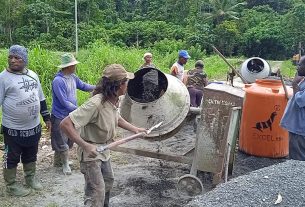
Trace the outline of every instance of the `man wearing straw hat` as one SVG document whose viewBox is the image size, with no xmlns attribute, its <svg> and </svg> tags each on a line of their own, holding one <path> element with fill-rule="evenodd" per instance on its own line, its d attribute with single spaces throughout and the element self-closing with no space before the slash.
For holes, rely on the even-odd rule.
<svg viewBox="0 0 305 207">
<path fill-rule="evenodd" d="M 60 122 L 73 111 L 77 108 L 77 100 L 76 89 L 84 91 L 94 91 L 95 86 L 85 83 L 81 80 L 75 75 L 76 66 L 79 62 L 75 59 L 73 55 L 69 53 L 66 53 L 61 56 L 61 65 L 57 66 L 61 69 L 56 75 L 52 83 L 52 96 L 53 100 L 52 105 L 51 120 L 53 128 L 51 131 L 51 140 L 52 148 L 55 152 L 54 155 L 54 166 L 60 166 L 62 163 L 63 173 L 68 175 L 72 173 L 69 165 L 69 149 L 73 147 L 73 143 L 66 135 L 62 133 L 59 127 Z"/>
<path fill-rule="evenodd" d="M 25 47 L 18 45 L 14 45 L 10 47 L 8 57 L 8 68 L 0 73 L 0 106 L 2 106 L 2 131 L 4 135 L 4 139 L 5 149 L 3 157 L 3 175 L 8 193 L 13 196 L 26 196 L 31 192 L 29 188 L 24 188 L 23 186 L 16 183 L 16 178 L 17 166 L 21 159 L 23 165 L 23 169 L 27 186 L 35 190 L 41 190 L 43 185 L 35 178 L 36 170 L 36 165 L 38 146 L 41 135 L 41 127 L 39 114 L 41 114 L 44 121 L 48 129 L 51 129 L 50 115 L 48 111 L 47 106 L 41 85 L 37 74 L 31 70 L 27 69 L 28 59 L 27 49 Z"/>
</svg>

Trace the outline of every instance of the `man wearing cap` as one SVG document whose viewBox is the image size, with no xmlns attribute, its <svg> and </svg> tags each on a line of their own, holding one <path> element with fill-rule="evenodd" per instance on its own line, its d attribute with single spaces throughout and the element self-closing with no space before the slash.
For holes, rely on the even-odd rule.
<svg viewBox="0 0 305 207">
<path fill-rule="evenodd" d="M 153 54 L 148 52 L 144 54 L 143 59 L 145 61 L 144 63 L 140 68 L 150 67 L 155 68 L 155 66 L 152 62 L 153 56 L 151 55 Z"/>
<path fill-rule="evenodd" d="M 44 121 L 48 129 L 51 129 L 50 115 L 48 111 L 47 106 L 41 85 L 37 74 L 34 72 L 26 68 L 28 61 L 28 54 L 25 47 L 18 45 L 14 45 L 9 48 L 8 63 L 8 68 L 0 73 L 0 106 L 2 106 L 2 131 L 4 135 L 4 139 L 5 149 L 3 157 L 3 174 L 6 186 L 6 189 L 9 194 L 15 196 L 27 196 L 31 191 L 29 189 L 17 184 L 16 179 L 17 166 L 21 157 L 26 184 L 29 187 L 36 190 L 41 190 L 43 185 L 35 178 L 36 170 L 36 165 L 38 146 L 41 135 L 41 127 L 39 114 L 41 114 Z"/>
<path fill-rule="evenodd" d="M 52 149 L 55 151 L 54 156 L 54 166 L 56 167 L 62 165 L 63 173 L 69 175 L 71 174 L 71 170 L 69 164 L 69 149 L 73 147 L 73 142 L 64 134 L 61 131 L 59 127 L 60 122 L 73 111 L 77 108 L 77 98 L 76 89 L 84 91 L 94 91 L 95 86 L 85 83 L 81 80 L 75 75 L 76 66 L 79 62 L 75 59 L 73 55 L 69 53 L 66 53 L 61 56 L 61 65 L 57 66 L 61 69 L 56 75 L 52 83 L 52 99 L 53 97 L 51 116 L 52 127 L 51 134 L 51 139 Z"/>
<path fill-rule="evenodd" d="M 176 77 L 180 80 L 183 81 L 184 75 L 184 66 L 187 62 L 190 57 L 187 51 L 185 50 L 180 50 L 178 53 L 178 61 L 173 64 L 170 70 L 172 75 Z"/>
<path fill-rule="evenodd" d="M 203 70 L 204 68 L 204 64 L 202 60 L 198 60 L 195 64 L 195 68 L 191 70 L 190 70 L 185 74 L 187 74 L 185 78 L 186 85 L 188 89 L 190 96 L 191 106 L 194 107 L 198 107 L 200 106 L 203 95 L 203 88 L 208 85 L 207 76 Z"/>
<path fill-rule="evenodd" d="M 146 129 L 134 126 L 126 121 L 119 115 L 118 106 L 119 96 L 126 94 L 128 80 L 134 78 L 134 74 L 127 72 L 123 66 L 119 64 L 107 65 L 101 78 L 98 83 L 96 88 L 93 93 L 94 96 L 74 111 L 60 123 L 61 128 L 72 140 L 78 144 L 78 157 L 80 161 L 80 171 L 84 174 L 85 182 L 85 206 L 96 207 L 108 207 L 109 205 L 110 191 L 112 187 L 114 179 L 110 159 L 110 151 L 106 150 L 101 153 L 97 153 L 97 147 L 111 143 L 116 134 L 115 132 L 117 127 L 118 126 L 135 133 L 146 132 Z M 80 134 L 76 132 L 79 130 Z"/>
</svg>

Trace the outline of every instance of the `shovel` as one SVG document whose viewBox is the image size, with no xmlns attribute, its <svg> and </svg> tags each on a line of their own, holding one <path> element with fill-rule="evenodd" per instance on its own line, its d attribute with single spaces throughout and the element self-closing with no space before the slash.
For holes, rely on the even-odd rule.
<svg viewBox="0 0 305 207">
<path fill-rule="evenodd" d="M 101 146 L 97 147 L 97 151 L 101 153 L 102 152 L 106 150 L 106 149 L 110 149 L 117 146 L 132 140 L 137 138 L 145 136 L 146 134 L 150 134 L 152 130 L 153 130 L 161 126 L 163 122 L 161 122 L 153 126 L 149 129 L 148 128 L 147 133 L 143 132 L 138 133 L 128 137 L 122 139 L 117 141 L 113 142 L 110 144 L 103 146 Z"/>
</svg>

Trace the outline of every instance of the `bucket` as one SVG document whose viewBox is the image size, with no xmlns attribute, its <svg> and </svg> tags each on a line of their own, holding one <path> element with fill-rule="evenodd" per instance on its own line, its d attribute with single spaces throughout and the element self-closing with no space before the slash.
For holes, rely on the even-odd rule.
<svg viewBox="0 0 305 207">
<path fill-rule="evenodd" d="M 154 125 L 162 121 L 163 123 L 158 129 L 151 132 L 148 137 L 162 138 L 163 139 L 171 136 L 178 131 L 189 111 L 190 105 L 190 98 L 189 93 L 185 85 L 178 79 L 172 75 L 166 74 L 155 68 L 144 68 L 135 72 L 135 78 L 128 82 L 127 93 L 121 101 L 120 112 L 122 117 L 129 122 L 139 127 L 149 128 Z"/>
<path fill-rule="evenodd" d="M 288 132 L 279 125 L 287 103 L 284 90 L 280 80 L 275 80 L 266 79 L 262 80 L 256 80 L 254 84 L 245 84 L 245 96 L 242 114 L 239 144 L 239 149 L 251 155 L 263 157 L 278 158 L 287 156 L 289 151 L 288 141 Z M 289 94 L 292 94 L 292 89 L 287 88 Z"/>
</svg>

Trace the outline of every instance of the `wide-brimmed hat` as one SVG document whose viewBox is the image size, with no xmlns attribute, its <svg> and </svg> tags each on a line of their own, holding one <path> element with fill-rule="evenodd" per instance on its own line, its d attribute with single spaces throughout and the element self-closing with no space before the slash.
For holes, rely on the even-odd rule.
<svg viewBox="0 0 305 207">
<path fill-rule="evenodd" d="M 71 53 L 66 53 L 62 55 L 61 56 L 61 65 L 57 66 L 60 68 L 65 68 L 69 66 L 75 65 L 79 63 Z"/>
<path fill-rule="evenodd" d="M 134 74 L 126 71 L 126 70 L 122 65 L 118 64 L 112 64 L 107 66 L 106 66 L 103 72 L 103 76 L 109 78 L 111 80 L 117 81 L 122 80 L 125 78 L 129 79 L 133 79 L 134 78 Z"/>
</svg>

